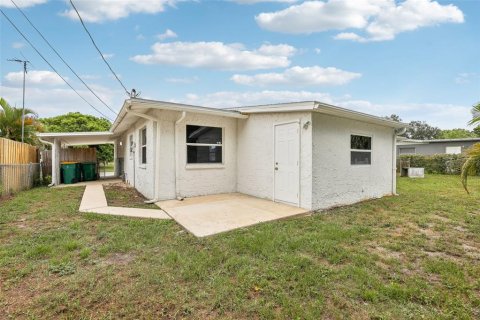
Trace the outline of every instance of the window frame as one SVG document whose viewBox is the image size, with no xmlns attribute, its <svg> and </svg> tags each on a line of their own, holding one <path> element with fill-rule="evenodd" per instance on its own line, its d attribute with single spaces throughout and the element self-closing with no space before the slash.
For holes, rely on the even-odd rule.
<svg viewBox="0 0 480 320">
<path fill-rule="evenodd" d="M 350 166 L 357 167 L 367 167 L 372 165 L 373 161 L 373 135 L 369 134 L 354 132 L 350 132 L 349 139 L 348 138 L 349 148 L 349 154 Z M 352 140 L 352 136 L 357 136 L 366 137 L 370 138 L 370 149 L 353 149 L 351 145 Z M 359 152 L 366 153 L 364 152 L 370 153 L 370 163 L 368 164 L 353 164 L 352 161 L 352 152 Z"/>
<path fill-rule="evenodd" d="M 225 163 L 225 127 L 207 124 L 190 123 L 186 123 L 184 128 L 185 130 L 184 140 L 185 146 L 185 163 L 187 169 L 204 168 L 220 168 L 224 167 Z M 187 126 L 195 126 L 206 127 L 217 128 L 221 129 L 221 136 L 222 140 L 221 144 L 197 143 L 191 143 L 187 142 Z M 188 146 L 206 146 L 211 147 L 213 146 L 217 147 L 221 147 L 222 158 L 222 162 L 204 162 L 188 163 Z"/>
<path fill-rule="evenodd" d="M 463 149 L 462 146 L 445 146 L 445 154 L 451 154 L 455 155 L 462 154 Z M 450 151 L 453 149 L 455 149 L 457 151 L 459 150 L 459 152 L 454 152 Z"/>
<path fill-rule="evenodd" d="M 147 162 L 147 150 L 148 152 L 147 143 L 148 142 L 147 135 L 147 127 L 145 126 L 139 129 L 139 139 L 138 137 L 139 143 L 139 162 L 140 166 L 146 166 Z M 143 148 L 145 148 L 145 159 L 143 159 Z M 145 131 L 145 141 L 143 141 L 143 131 Z M 145 143 L 145 144 L 142 143 L 146 142 Z"/>
</svg>

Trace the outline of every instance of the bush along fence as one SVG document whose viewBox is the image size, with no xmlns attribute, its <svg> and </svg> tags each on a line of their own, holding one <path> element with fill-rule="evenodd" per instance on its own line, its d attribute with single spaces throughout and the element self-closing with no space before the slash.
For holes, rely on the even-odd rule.
<svg viewBox="0 0 480 320">
<path fill-rule="evenodd" d="M 14 193 L 23 190 L 31 188 L 40 181 L 40 168 L 38 150 L 36 147 L 26 144 L 2 138 L 0 138 L 0 196 Z"/>
<path fill-rule="evenodd" d="M 438 174 L 443 174 L 460 175 L 462 167 L 466 160 L 467 156 L 463 154 L 438 154 L 436 155 L 401 155 L 397 161 L 397 169 L 408 167 L 420 167 L 425 168 L 425 173 Z M 477 164 L 477 166 L 480 170 L 480 160 Z"/>
</svg>

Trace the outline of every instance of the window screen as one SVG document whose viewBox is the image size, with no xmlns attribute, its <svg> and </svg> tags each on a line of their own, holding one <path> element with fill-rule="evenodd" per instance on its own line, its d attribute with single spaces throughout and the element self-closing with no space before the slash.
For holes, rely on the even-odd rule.
<svg viewBox="0 0 480 320">
<path fill-rule="evenodd" d="M 355 135 L 351 135 L 351 165 L 371 165 L 371 160 L 372 138 L 368 136 Z"/>
<path fill-rule="evenodd" d="M 186 130 L 187 156 L 187 164 L 204 163 L 223 163 L 223 135 L 222 128 L 218 127 L 199 126 L 193 125 L 187 125 Z"/>
</svg>

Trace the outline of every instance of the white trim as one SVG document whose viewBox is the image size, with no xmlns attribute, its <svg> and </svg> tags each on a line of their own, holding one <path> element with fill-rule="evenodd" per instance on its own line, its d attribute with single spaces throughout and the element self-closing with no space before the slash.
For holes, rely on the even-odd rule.
<svg viewBox="0 0 480 320">
<path fill-rule="evenodd" d="M 139 150 L 139 157 L 140 159 L 139 168 L 146 168 L 147 163 L 148 141 L 149 140 L 147 137 L 148 129 L 147 131 L 147 126 L 146 124 L 139 129 L 138 130 Z M 145 162 L 143 162 L 143 148 L 145 148 Z M 145 129 L 145 144 L 143 144 L 143 132 Z"/>
<path fill-rule="evenodd" d="M 372 166 L 373 160 L 373 154 L 374 144 L 373 146 L 374 139 L 374 135 L 372 134 L 361 133 L 353 131 L 350 131 L 350 133 L 348 137 L 349 154 L 350 162 L 350 167 L 368 167 Z M 370 150 L 366 149 L 352 149 L 351 146 L 351 140 L 352 136 L 357 136 L 368 137 L 371 139 L 370 144 L 371 144 L 371 148 Z M 352 164 L 352 157 L 351 152 L 369 152 L 370 154 L 370 163 L 368 164 Z"/>
<path fill-rule="evenodd" d="M 197 170 L 202 169 L 200 170 L 207 169 L 225 169 L 225 164 L 219 163 L 193 163 L 191 164 L 186 164 L 185 169 L 188 170 Z"/>
<path fill-rule="evenodd" d="M 274 123 L 273 126 L 273 152 L 272 156 L 273 156 L 272 168 L 273 178 L 272 199 L 274 202 L 278 202 L 288 204 L 296 204 L 300 208 L 301 191 L 302 193 L 301 186 L 301 129 L 301 118 L 296 120 L 289 121 Z M 298 154 L 298 188 L 297 203 L 293 203 L 287 202 L 281 200 L 277 200 L 275 197 L 275 143 L 276 139 L 275 132 L 275 127 L 282 125 L 290 124 L 293 123 L 298 123 L 298 137 L 299 141 Z"/>
<path fill-rule="evenodd" d="M 225 127 L 221 126 L 209 125 L 200 124 L 193 122 L 187 121 L 185 124 L 185 163 L 186 169 L 197 169 L 218 168 L 218 164 L 224 167 L 226 163 L 225 154 L 225 150 L 224 146 L 225 142 L 225 131 L 226 133 Z M 186 140 L 187 126 L 194 126 L 207 127 L 216 128 L 220 128 L 222 133 L 222 144 L 216 144 L 194 143 L 187 143 Z M 188 146 L 207 146 L 222 147 L 222 162 L 200 163 L 188 163 Z"/>
</svg>

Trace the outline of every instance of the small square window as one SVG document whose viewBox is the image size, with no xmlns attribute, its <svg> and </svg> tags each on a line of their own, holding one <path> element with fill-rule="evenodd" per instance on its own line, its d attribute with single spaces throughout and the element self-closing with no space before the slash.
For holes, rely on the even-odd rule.
<svg viewBox="0 0 480 320">
<path fill-rule="evenodd" d="M 371 165 L 372 147 L 372 138 L 368 136 L 355 135 L 351 135 L 351 165 Z"/>
</svg>

